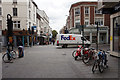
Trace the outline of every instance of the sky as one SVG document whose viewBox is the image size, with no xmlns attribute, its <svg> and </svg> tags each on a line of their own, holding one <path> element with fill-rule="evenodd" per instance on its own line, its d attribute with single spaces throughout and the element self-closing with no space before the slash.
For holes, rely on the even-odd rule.
<svg viewBox="0 0 120 80">
<path fill-rule="evenodd" d="M 59 30 L 63 28 L 64 25 L 65 27 L 67 17 L 69 14 L 69 12 L 71 5 L 77 2 L 84 1 L 98 1 L 96 0 L 34 0 L 38 6 L 38 7 L 40 10 L 44 10 L 49 18 L 49 24 L 52 29 L 52 30 L 56 30 L 57 32 L 61 31 Z"/>
</svg>

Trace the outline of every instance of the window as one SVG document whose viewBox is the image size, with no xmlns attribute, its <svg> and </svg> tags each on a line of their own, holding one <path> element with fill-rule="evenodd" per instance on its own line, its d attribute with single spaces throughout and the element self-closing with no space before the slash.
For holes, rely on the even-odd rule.
<svg viewBox="0 0 120 80">
<path fill-rule="evenodd" d="M 114 22 L 113 27 L 113 51 L 120 53 L 120 24 L 119 20 L 120 22 L 120 17 L 115 17 L 117 18 L 113 18 L 113 24 Z"/>
<path fill-rule="evenodd" d="M 77 8 L 75 10 L 75 15 L 79 15 L 80 14 L 80 10 L 81 9 Z"/>
<path fill-rule="evenodd" d="M 85 7 L 85 14 L 89 14 L 89 7 Z"/>
<path fill-rule="evenodd" d="M 31 28 L 31 22 L 29 22 L 29 28 Z"/>
<path fill-rule="evenodd" d="M 2 15 L 2 8 L 0 6 L 0 15 Z"/>
<path fill-rule="evenodd" d="M 76 28 L 80 26 L 80 20 L 79 19 L 75 21 L 75 26 Z"/>
<path fill-rule="evenodd" d="M 102 14 L 102 11 L 98 11 L 97 7 L 95 7 L 95 14 Z"/>
<path fill-rule="evenodd" d="M 80 22 L 76 22 L 75 25 L 76 28 L 80 27 Z"/>
<path fill-rule="evenodd" d="M 13 0 L 13 4 L 17 4 L 17 0 Z"/>
<path fill-rule="evenodd" d="M 31 11 L 29 11 L 29 19 L 31 19 Z"/>
<path fill-rule="evenodd" d="M 2 3 L 2 0 L 0 0 L 0 3 Z"/>
<path fill-rule="evenodd" d="M 97 18 L 96 17 L 95 22 L 96 26 L 98 21 L 98 25 L 103 25 L 103 18 Z"/>
<path fill-rule="evenodd" d="M 35 23 L 35 13 L 33 16 L 34 21 Z"/>
<path fill-rule="evenodd" d="M 13 27 L 16 28 L 20 28 L 20 21 L 13 21 Z"/>
<path fill-rule="evenodd" d="M 13 16 L 17 16 L 17 8 L 13 8 Z"/>
<path fill-rule="evenodd" d="M 2 29 L 2 20 L 0 20 L 0 29 Z"/>
<path fill-rule="evenodd" d="M 45 26 L 44 31 L 45 33 L 47 28 Z"/>
<path fill-rule="evenodd" d="M 31 8 L 31 4 L 30 0 L 29 1 L 29 8 Z"/>
<path fill-rule="evenodd" d="M 89 25 L 89 19 L 85 19 L 85 25 Z"/>
</svg>

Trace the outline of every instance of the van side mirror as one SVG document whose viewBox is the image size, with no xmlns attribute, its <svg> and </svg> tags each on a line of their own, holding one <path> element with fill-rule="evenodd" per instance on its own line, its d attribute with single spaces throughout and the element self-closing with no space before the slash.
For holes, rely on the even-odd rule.
<svg viewBox="0 0 120 80">
<path fill-rule="evenodd" d="M 81 40 L 85 41 L 87 40 L 83 37 L 81 37 Z"/>
</svg>

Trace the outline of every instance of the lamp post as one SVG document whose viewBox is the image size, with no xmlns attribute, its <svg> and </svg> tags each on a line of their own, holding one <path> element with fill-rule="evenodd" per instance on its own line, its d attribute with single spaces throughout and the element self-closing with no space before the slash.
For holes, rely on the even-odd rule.
<svg viewBox="0 0 120 80">
<path fill-rule="evenodd" d="M 98 33 L 99 29 L 98 24 L 98 20 L 97 23 L 97 33 L 96 44 L 96 49 L 98 52 Z"/>
</svg>

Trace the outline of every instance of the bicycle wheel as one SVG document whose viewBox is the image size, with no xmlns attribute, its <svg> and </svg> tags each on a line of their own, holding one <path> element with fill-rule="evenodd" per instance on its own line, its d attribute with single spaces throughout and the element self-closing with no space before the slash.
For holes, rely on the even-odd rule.
<svg viewBox="0 0 120 80">
<path fill-rule="evenodd" d="M 100 60 L 98 67 L 99 65 L 99 72 L 102 73 L 103 73 L 104 69 L 104 65 L 102 64 L 105 64 L 101 61 Z"/>
<path fill-rule="evenodd" d="M 92 69 L 93 74 L 96 70 L 98 66 L 98 63 L 96 59 L 92 68 Z"/>
<path fill-rule="evenodd" d="M 89 62 L 90 58 L 88 54 L 84 54 L 82 57 L 82 59 L 83 63 L 87 64 Z"/>
<path fill-rule="evenodd" d="M 2 60 L 6 63 L 10 62 L 11 60 L 12 59 L 8 60 L 8 57 L 7 53 L 5 53 L 2 58 Z"/>
<path fill-rule="evenodd" d="M 75 57 L 77 50 L 75 50 L 72 52 L 72 56 Z"/>
<path fill-rule="evenodd" d="M 16 51 L 11 51 L 11 52 L 13 59 L 16 59 L 17 58 L 17 54 Z"/>
</svg>

